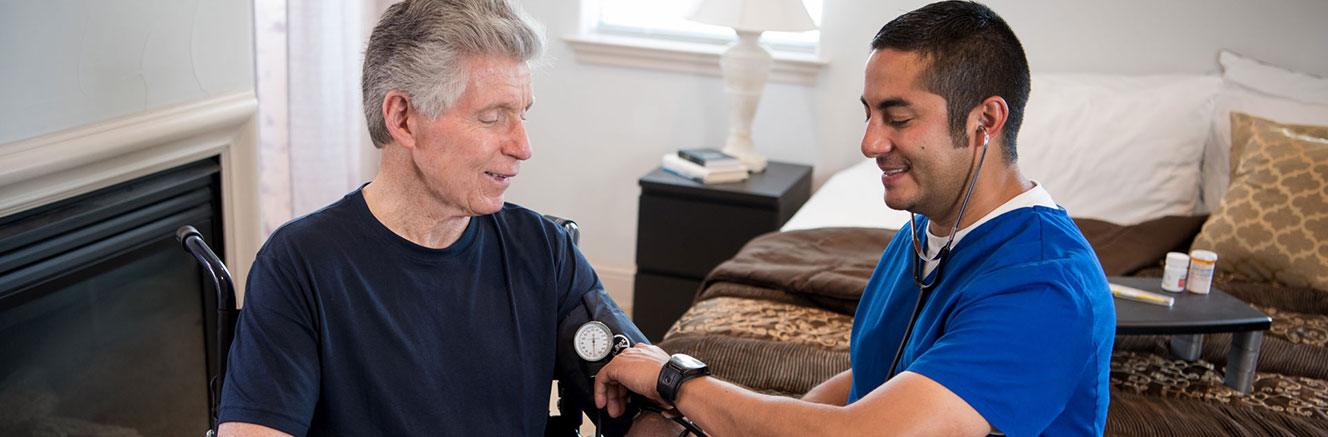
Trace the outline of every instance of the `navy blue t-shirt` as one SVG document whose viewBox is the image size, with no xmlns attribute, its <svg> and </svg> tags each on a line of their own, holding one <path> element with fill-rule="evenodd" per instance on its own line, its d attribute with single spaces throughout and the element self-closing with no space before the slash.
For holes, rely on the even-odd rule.
<svg viewBox="0 0 1328 437">
<path fill-rule="evenodd" d="M 232 345 L 219 420 L 255 423 L 295 435 L 541 435 L 547 418 L 559 320 L 576 307 L 582 294 L 603 286 L 563 229 L 527 209 L 508 203 L 496 214 L 473 217 L 463 235 L 447 249 L 428 249 L 397 236 L 372 216 L 359 189 L 334 204 L 285 225 L 272 234 L 259 253 L 248 276 L 244 305 Z"/>
</svg>

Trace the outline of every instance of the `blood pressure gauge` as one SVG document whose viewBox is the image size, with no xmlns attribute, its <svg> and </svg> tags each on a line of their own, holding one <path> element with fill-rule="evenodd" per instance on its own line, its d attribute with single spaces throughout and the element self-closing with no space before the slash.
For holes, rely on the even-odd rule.
<svg viewBox="0 0 1328 437">
<path fill-rule="evenodd" d="M 614 335 L 608 326 L 598 321 L 589 321 L 579 327 L 574 336 L 574 347 L 577 354 L 586 361 L 595 362 L 601 361 L 611 353 L 614 347 Z"/>
</svg>

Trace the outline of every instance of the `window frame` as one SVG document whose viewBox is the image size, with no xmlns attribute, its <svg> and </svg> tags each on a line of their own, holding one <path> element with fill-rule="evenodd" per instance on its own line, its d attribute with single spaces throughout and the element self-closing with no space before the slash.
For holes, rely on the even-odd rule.
<svg viewBox="0 0 1328 437">
<path fill-rule="evenodd" d="M 573 49 L 577 61 L 583 63 L 693 73 L 720 76 L 719 57 L 732 42 L 709 36 L 667 32 L 657 34 L 637 28 L 625 29 L 602 29 L 599 23 L 600 0 L 581 0 L 580 5 L 580 21 L 577 34 L 564 36 L 563 40 Z M 815 48 L 800 48 L 794 51 L 785 45 L 763 43 L 773 56 L 770 80 L 774 82 L 814 85 L 829 60 L 820 55 L 819 40 Z"/>
</svg>

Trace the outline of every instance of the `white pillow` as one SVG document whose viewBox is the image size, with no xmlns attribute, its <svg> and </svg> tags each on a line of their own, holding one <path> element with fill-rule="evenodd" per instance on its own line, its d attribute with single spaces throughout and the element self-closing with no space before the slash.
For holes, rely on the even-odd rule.
<svg viewBox="0 0 1328 437">
<path fill-rule="evenodd" d="M 1203 196 L 1200 211 L 1206 212 L 1214 210 L 1225 194 L 1230 179 L 1231 147 L 1230 111 L 1240 112 L 1286 124 L 1315 125 L 1328 125 L 1328 79 L 1274 66 L 1224 50 L 1219 53 L 1219 62 L 1223 69 L 1223 85 L 1215 103 L 1212 131 L 1205 147 L 1202 171 Z"/>
<path fill-rule="evenodd" d="M 1319 105 L 1328 105 L 1328 79 L 1286 69 L 1241 56 L 1232 52 L 1223 50 L 1219 55 L 1219 62 L 1222 67 L 1224 80 L 1267 94 Z"/>
<path fill-rule="evenodd" d="M 1328 126 L 1328 106 L 1300 102 L 1293 100 L 1266 95 L 1227 80 L 1216 99 L 1211 134 L 1205 148 L 1202 170 L 1203 186 L 1203 211 L 1213 211 L 1224 196 L 1229 183 L 1232 144 L 1231 139 L 1230 112 L 1240 112 L 1284 124 Z"/>
<path fill-rule="evenodd" d="M 874 227 L 898 230 L 909 221 L 909 212 L 890 209 L 884 202 L 884 188 L 881 181 L 881 171 L 873 159 L 866 159 L 831 176 L 790 219 L 781 229 L 785 231 L 826 227 Z"/>
<path fill-rule="evenodd" d="M 1020 167 L 1026 176 L 1041 183 L 1071 216 L 1101 219 L 1120 224 L 1134 224 L 1163 216 L 1194 214 L 1200 198 L 1200 161 L 1210 129 L 1213 99 L 1220 85 L 1219 77 L 1191 75 L 1150 76 L 1076 75 L 1033 75 L 1030 98 L 1017 142 Z"/>
</svg>

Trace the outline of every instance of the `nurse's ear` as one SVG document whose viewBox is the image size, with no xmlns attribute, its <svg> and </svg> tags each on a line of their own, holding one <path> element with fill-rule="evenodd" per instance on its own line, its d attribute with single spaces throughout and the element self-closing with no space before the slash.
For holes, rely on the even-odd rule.
<svg viewBox="0 0 1328 437">
<path fill-rule="evenodd" d="M 980 147 L 984 142 L 990 142 L 1003 147 L 1001 139 L 1004 127 L 1009 115 L 1009 108 L 1007 102 L 1001 96 L 992 96 L 985 99 L 971 110 L 968 118 L 969 126 L 974 126 L 977 131 L 972 139 L 971 146 Z"/>
</svg>

